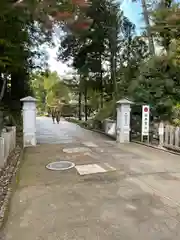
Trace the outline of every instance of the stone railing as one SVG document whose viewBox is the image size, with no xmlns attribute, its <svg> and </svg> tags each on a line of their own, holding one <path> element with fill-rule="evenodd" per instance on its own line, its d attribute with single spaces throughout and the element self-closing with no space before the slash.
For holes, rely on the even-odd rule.
<svg viewBox="0 0 180 240">
<path fill-rule="evenodd" d="M 176 127 L 168 124 L 165 124 L 161 122 L 160 124 L 156 123 L 154 123 L 151 127 L 151 131 L 150 135 L 151 135 L 150 143 L 152 144 L 159 145 L 159 147 L 163 147 L 172 149 L 173 150 L 180 151 L 180 127 Z M 116 122 L 113 120 L 109 119 L 105 119 L 103 123 L 103 129 L 106 134 L 116 139 Z M 139 134 L 141 134 L 140 131 Z"/>
<path fill-rule="evenodd" d="M 6 132 L 2 132 L 0 139 L 0 168 L 2 168 L 5 164 L 9 155 L 14 148 L 15 148 L 16 144 L 16 127 L 7 127 L 7 131 Z"/>
<path fill-rule="evenodd" d="M 162 146 L 169 148 L 175 149 L 180 151 L 180 127 L 176 127 L 171 125 L 165 125 L 162 123 L 160 123 L 159 128 L 159 145 Z"/>
</svg>

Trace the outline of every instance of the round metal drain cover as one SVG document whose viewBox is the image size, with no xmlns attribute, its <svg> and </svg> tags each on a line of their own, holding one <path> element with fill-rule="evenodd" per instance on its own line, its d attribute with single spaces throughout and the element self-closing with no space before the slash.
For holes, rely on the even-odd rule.
<svg viewBox="0 0 180 240">
<path fill-rule="evenodd" d="M 47 169 L 52 170 L 58 171 L 67 170 L 72 168 L 76 165 L 74 163 L 67 161 L 57 161 L 59 162 L 55 162 L 49 163 L 46 167 Z"/>
</svg>

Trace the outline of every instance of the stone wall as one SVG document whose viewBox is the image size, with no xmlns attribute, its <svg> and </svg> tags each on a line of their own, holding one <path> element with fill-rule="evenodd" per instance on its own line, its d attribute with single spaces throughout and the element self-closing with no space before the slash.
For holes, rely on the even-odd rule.
<svg viewBox="0 0 180 240">
<path fill-rule="evenodd" d="M 16 146 L 16 127 L 8 127 L 2 131 L 0 139 L 0 168 L 4 167 L 5 164 L 9 155 Z"/>
</svg>

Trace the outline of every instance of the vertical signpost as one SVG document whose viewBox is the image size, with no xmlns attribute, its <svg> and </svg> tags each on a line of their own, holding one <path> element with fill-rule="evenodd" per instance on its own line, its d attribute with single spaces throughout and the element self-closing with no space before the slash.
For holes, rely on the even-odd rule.
<svg viewBox="0 0 180 240">
<path fill-rule="evenodd" d="M 149 142 L 149 121 L 150 109 L 149 105 L 143 105 L 142 108 L 142 124 L 141 139 L 142 143 L 145 135 L 147 138 L 148 144 Z"/>
</svg>

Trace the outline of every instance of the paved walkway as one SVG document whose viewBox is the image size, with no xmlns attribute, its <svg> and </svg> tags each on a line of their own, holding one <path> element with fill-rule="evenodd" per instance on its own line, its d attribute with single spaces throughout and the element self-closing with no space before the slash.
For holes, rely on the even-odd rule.
<svg viewBox="0 0 180 240">
<path fill-rule="evenodd" d="M 8 220 L 2 235 L 2 240 L 17 240 L 21 239 L 32 240 L 133 240 L 180 240 L 180 234 L 180 157 L 143 146 L 134 144 L 118 145 L 114 142 L 98 134 L 84 130 L 73 124 L 63 121 L 58 125 L 53 125 L 50 119 L 41 117 L 38 121 L 38 140 L 41 144 L 34 148 L 26 149 L 23 163 L 18 181 L 19 185 L 13 197 Z M 102 173 L 97 173 L 81 176 L 75 168 L 64 172 L 58 172 L 50 171 L 45 168 L 46 163 L 59 159 L 71 160 L 77 165 L 95 164 L 106 171 Z M 65 153 L 64 149 L 75 148 L 84 149 L 84 152 L 69 153 Z"/>
</svg>

